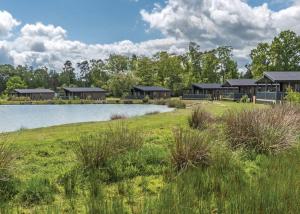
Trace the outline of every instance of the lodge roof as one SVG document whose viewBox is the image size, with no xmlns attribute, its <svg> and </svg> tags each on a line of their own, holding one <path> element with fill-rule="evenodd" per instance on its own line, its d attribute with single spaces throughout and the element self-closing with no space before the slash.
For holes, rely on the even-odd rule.
<svg viewBox="0 0 300 214">
<path fill-rule="evenodd" d="M 134 86 L 133 88 L 138 90 L 145 91 L 154 91 L 169 92 L 170 90 L 171 89 L 167 89 L 159 86 Z"/>
<path fill-rule="evenodd" d="M 21 94 L 34 94 L 49 93 L 55 93 L 55 92 L 49 89 L 15 89 L 14 91 Z"/>
<path fill-rule="evenodd" d="M 232 87 L 247 86 L 256 86 L 257 84 L 256 85 L 256 80 L 252 79 L 230 79 L 228 80 L 222 85 L 226 87 L 227 86 L 228 88 L 228 86 Z"/>
<path fill-rule="evenodd" d="M 265 79 L 267 79 L 275 83 L 275 82 L 294 81 L 300 81 L 300 72 L 294 71 L 280 71 L 276 72 L 265 72 L 263 78 L 257 81 L 257 83 L 263 83 Z"/>
</svg>

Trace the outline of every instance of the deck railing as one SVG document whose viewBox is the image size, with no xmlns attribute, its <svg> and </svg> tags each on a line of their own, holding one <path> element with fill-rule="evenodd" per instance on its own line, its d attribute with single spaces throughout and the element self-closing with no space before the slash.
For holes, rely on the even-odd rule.
<svg viewBox="0 0 300 214">
<path fill-rule="evenodd" d="M 181 97 L 184 99 L 189 100 L 206 100 L 211 99 L 211 95 L 209 94 L 185 94 Z"/>
<path fill-rule="evenodd" d="M 247 94 L 241 93 L 224 93 L 222 96 L 223 99 L 227 99 L 237 101 L 241 99 L 244 95 L 248 95 Z"/>
<path fill-rule="evenodd" d="M 286 95 L 286 93 L 284 92 L 257 92 L 256 95 L 256 99 L 259 100 L 271 100 L 273 101 L 284 100 L 284 98 Z"/>
</svg>

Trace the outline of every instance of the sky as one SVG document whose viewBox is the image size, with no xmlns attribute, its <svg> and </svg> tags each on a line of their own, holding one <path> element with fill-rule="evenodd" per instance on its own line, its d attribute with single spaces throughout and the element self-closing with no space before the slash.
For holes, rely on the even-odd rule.
<svg viewBox="0 0 300 214">
<path fill-rule="evenodd" d="M 268 42 L 281 31 L 291 29 L 300 35 L 300 0 L 99 0 L 0 0 L 0 64 L 7 63 L 18 65 L 27 65 L 36 67 L 45 66 L 60 70 L 65 60 L 70 60 L 74 63 L 84 60 L 105 58 L 112 54 L 124 54 L 129 55 L 136 54 L 150 56 L 158 51 L 166 51 L 177 54 L 185 52 L 190 41 L 197 42 L 204 51 L 222 45 L 231 45 L 234 49 L 234 56 L 241 69 L 249 60 L 250 51 L 260 42 L 264 41 Z"/>
</svg>

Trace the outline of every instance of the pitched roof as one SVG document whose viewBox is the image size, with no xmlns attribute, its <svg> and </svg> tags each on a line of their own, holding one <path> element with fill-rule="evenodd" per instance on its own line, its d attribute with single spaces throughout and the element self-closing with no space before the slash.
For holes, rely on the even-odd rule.
<svg viewBox="0 0 300 214">
<path fill-rule="evenodd" d="M 104 92 L 106 91 L 100 88 L 94 87 L 96 88 L 92 87 L 88 88 L 84 87 L 64 87 L 63 89 L 70 92 Z"/>
<path fill-rule="evenodd" d="M 24 94 L 28 93 L 26 94 L 32 94 L 37 93 L 41 94 L 39 93 L 55 93 L 55 92 L 49 89 L 15 89 L 14 91 L 18 93 Z"/>
<path fill-rule="evenodd" d="M 224 86 L 230 86 L 234 87 L 243 86 L 256 86 L 256 80 L 252 79 L 230 79 L 226 81 L 223 85 Z"/>
<path fill-rule="evenodd" d="M 203 83 L 199 84 L 192 84 L 193 86 L 201 89 L 218 89 L 222 88 L 222 84 L 216 83 Z"/>
<path fill-rule="evenodd" d="M 171 90 L 169 89 L 168 89 L 158 86 L 135 86 L 132 88 L 137 89 L 143 91 L 165 91 L 167 92 Z"/>
<path fill-rule="evenodd" d="M 281 71 L 277 72 L 265 72 L 263 76 L 269 79 L 274 82 L 281 81 L 300 81 L 300 72 L 292 71 L 286 72 L 288 71 Z"/>
</svg>

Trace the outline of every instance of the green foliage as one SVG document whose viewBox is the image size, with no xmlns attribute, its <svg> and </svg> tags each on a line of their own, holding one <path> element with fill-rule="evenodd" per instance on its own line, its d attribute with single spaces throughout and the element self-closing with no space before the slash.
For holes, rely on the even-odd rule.
<svg viewBox="0 0 300 214">
<path fill-rule="evenodd" d="M 281 152 L 292 147 L 296 143 L 299 132 L 299 122 L 300 120 L 299 109 L 289 106 L 276 106 L 272 108 L 249 110 L 244 110 L 240 112 L 229 111 L 223 118 L 225 123 L 225 134 L 229 142 L 233 148 L 242 148 L 260 153 L 271 154 Z"/>
<path fill-rule="evenodd" d="M 243 95 L 241 99 L 240 100 L 241 103 L 249 103 L 250 101 L 249 97 L 247 96 L 249 95 Z"/>
<path fill-rule="evenodd" d="M 12 90 L 19 89 L 23 89 L 27 87 L 25 82 L 20 78 L 22 77 L 16 76 L 9 78 L 6 85 L 6 93 L 8 94 L 12 92 L 14 91 Z"/>
<path fill-rule="evenodd" d="M 287 94 L 285 98 L 285 100 L 289 101 L 291 103 L 300 103 L 300 93 L 298 92 L 293 91 L 291 88 L 289 88 Z"/>
<path fill-rule="evenodd" d="M 208 112 L 201 107 L 196 107 L 198 108 L 193 109 L 192 113 L 189 117 L 188 119 L 189 125 L 191 128 L 196 129 L 202 130 L 208 127 L 213 120 L 213 116 Z"/>
<path fill-rule="evenodd" d="M 300 38 L 295 32 L 289 31 L 283 31 L 276 37 L 274 39 L 271 44 L 265 43 L 259 43 L 257 47 L 251 51 L 251 55 L 252 62 L 250 66 L 252 73 L 255 78 L 260 78 L 265 71 L 300 71 L 300 56 L 299 58 L 300 52 Z"/>
<path fill-rule="evenodd" d="M 49 180 L 50 179 L 36 177 L 31 179 L 27 182 L 25 187 L 20 196 L 20 198 L 21 202 L 25 204 L 27 206 L 32 206 L 38 204 L 48 204 L 54 201 L 54 196 L 56 189 L 53 185 Z"/>
</svg>

